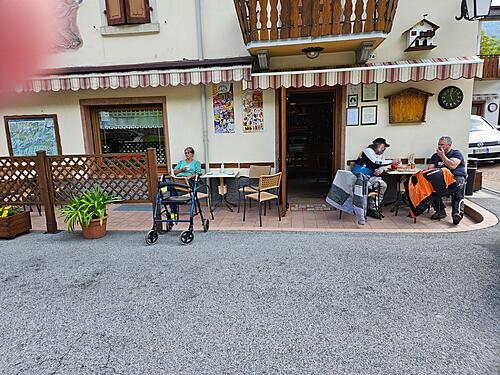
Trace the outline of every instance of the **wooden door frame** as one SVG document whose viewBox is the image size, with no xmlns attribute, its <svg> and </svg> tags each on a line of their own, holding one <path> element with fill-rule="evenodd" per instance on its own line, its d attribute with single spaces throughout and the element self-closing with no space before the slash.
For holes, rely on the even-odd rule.
<svg viewBox="0 0 500 375">
<path fill-rule="evenodd" d="M 334 92 L 335 94 L 335 104 L 333 130 L 333 145 L 332 143 L 334 163 L 332 163 L 333 177 L 338 170 L 344 169 L 345 163 L 346 114 L 346 104 L 347 86 L 342 86 L 338 85 L 332 87 L 328 86 L 322 87 L 304 88 L 294 89 L 294 93 Z M 281 199 L 283 217 L 286 213 L 287 195 L 286 154 L 287 141 L 286 137 L 287 123 L 286 113 L 287 107 L 287 88 L 281 87 L 275 91 L 276 109 L 276 161 L 275 163 L 277 170 L 282 172 Z"/>
<path fill-rule="evenodd" d="M 484 117 L 484 115 L 486 107 L 486 101 L 473 101 L 472 103 L 472 107 L 476 106 L 479 107 L 479 112 L 476 114 Z"/>
<path fill-rule="evenodd" d="M 140 105 L 144 106 L 153 105 L 161 105 L 162 108 L 163 118 L 164 140 L 166 165 L 159 166 L 159 173 L 170 173 L 171 163 L 170 148 L 167 115 L 166 97 L 123 97 L 121 98 L 81 99 L 79 102 L 82 121 L 82 126 L 84 142 L 85 152 L 89 154 L 101 153 L 100 144 L 100 135 L 96 134 L 96 129 L 92 126 L 96 119 L 92 119 L 93 114 L 96 115 L 94 109 L 101 107 L 112 106 L 124 106 L 131 105 L 135 106 Z"/>
</svg>

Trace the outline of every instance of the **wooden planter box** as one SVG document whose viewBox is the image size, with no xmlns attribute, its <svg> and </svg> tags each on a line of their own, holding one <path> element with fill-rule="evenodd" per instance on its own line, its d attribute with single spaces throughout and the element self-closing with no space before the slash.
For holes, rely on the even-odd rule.
<svg viewBox="0 0 500 375">
<path fill-rule="evenodd" d="M 32 228 L 31 224 L 30 213 L 25 211 L 18 214 L 4 218 L 0 218 L 0 238 L 14 239 L 17 235 L 28 232 Z"/>
</svg>

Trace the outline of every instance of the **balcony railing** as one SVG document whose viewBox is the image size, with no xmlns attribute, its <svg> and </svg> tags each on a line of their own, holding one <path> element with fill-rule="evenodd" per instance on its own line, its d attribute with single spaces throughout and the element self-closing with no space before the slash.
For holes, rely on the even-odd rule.
<svg viewBox="0 0 500 375">
<path fill-rule="evenodd" d="M 480 55 L 479 57 L 484 60 L 483 67 L 483 75 L 482 79 L 499 79 L 500 77 L 499 65 L 500 59 L 500 55 Z"/>
<path fill-rule="evenodd" d="M 377 32 L 382 33 L 389 33 L 392 28 L 393 21 L 399 0 L 234 0 L 240 26 L 245 43 L 268 41 L 278 41 L 288 39 L 311 37 L 334 36 Z"/>
</svg>

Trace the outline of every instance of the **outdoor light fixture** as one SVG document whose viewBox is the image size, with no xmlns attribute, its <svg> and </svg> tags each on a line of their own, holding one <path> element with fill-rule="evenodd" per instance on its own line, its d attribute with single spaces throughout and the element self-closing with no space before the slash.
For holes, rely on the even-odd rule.
<svg viewBox="0 0 500 375">
<path fill-rule="evenodd" d="M 471 21 L 478 20 L 488 16 L 490 9 L 492 0 L 462 0 L 461 7 L 461 12 L 460 16 L 456 17 L 457 20 L 465 19 Z"/>
<path fill-rule="evenodd" d="M 320 47 L 309 47 L 302 49 L 302 52 L 306 54 L 306 56 L 310 59 L 314 59 L 318 57 L 321 51 L 323 51 L 324 48 Z"/>
<path fill-rule="evenodd" d="M 257 53 L 258 61 L 260 69 L 261 70 L 263 71 L 267 71 L 269 68 L 269 54 L 267 50 L 259 50 Z"/>
<path fill-rule="evenodd" d="M 362 42 L 360 46 L 356 51 L 356 62 L 362 64 L 366 62 L 370 57 L 374 49 L 373 44 L 373 42 Z"/>
</svg>

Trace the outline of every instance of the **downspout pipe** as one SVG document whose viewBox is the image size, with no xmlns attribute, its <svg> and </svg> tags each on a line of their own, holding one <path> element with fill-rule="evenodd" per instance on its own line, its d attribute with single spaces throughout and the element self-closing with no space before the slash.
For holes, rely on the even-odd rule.
<svg viewBox="0 0 500 375">
<path fill-rule="evenodd" d="M 206 104 L 206 88 L 204 84 L 200 83 L 201 116 L 202 126 L 202 132 L 204 152 L 205 168 L 208 172 L 209 166 L 209 150 L 208 127 L 208 122 Z M 195 0 L 196 31 L 197 35 L 197 44 L 198 60 L 204 60 L 203 40 L 202 31 L 201 8 L 201 0 Z"/>
</svg>

